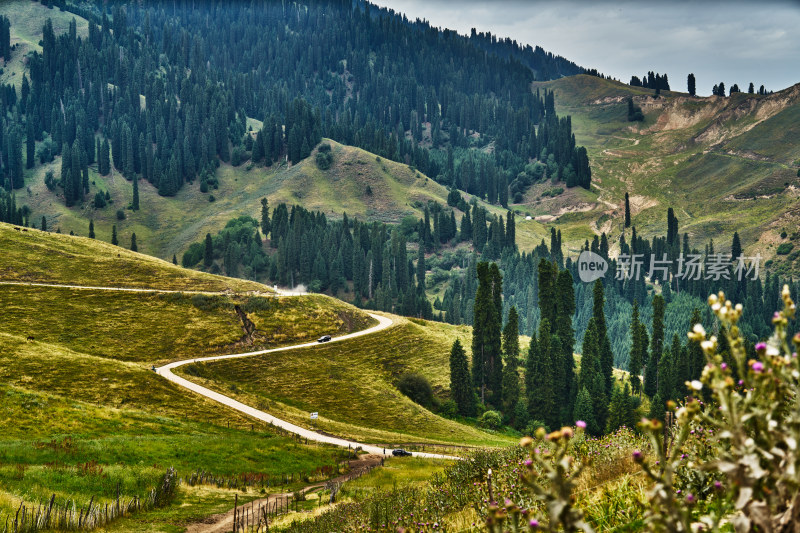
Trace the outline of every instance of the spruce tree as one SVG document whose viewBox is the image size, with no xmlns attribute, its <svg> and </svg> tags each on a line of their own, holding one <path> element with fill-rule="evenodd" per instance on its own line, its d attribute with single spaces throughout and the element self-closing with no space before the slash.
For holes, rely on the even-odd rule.
<svg viewBox="0 0 800 533">
<path fill-rule="evenodd" d="M 562 413 L 562 423 L 571 423 L 569 419 L 572 411 L 577 390 L 575 375 L 575 363 L 573 354 L 574 346 L 574 331 L 572 325 L 572 319 L 576 308 L 572 273 L 568 270 L 563 270 L 558 273 L 556 281 L 556 319 L 555 330 L 559 343 L 559 351 L 554 351 L 554 362 L 560 379 L 556 384 L 556 397 Z"/>
<path fill-rule="evenodd" d="M 118 242 L 116 225 L 112 225 L 112 231 L 111 244 L 114 245 L 118 245 Z"/>
<path fill-rule="evenodd" d="M 267 238 L 271 230 L 271 224 L 270 220 L 268 198 L 261 198 L 261 230 L 265 238 Z"/>
<path fill-rule="evenodd" d="M 94 227 L 93 219 L 91 219 L 89 225 L 89 235 L 88 233 L 89 238 L 93 239 L 95 238 L 95 234 Z"/>
<path fill-rule="evenodd" d="M 638 301 L 634 300 L 631 322 L 630 331 L 632 341 L 629 356 L 628 370 L 631 384 L 634 393 L 638 393 L 641 385 L 640 377 L 642 362 L 642 355 L 643 351 L 639 313 L 639 308 Z"/>
<path fill-rule="evenodd" d="M 466 356 L 460 341 L 457 338 L 452 347 L 450 357 L 450 386 L 451 396 L 456 404 L 459 413 L 463 416 L 474 416 L 475 412 L 475 395 L 473 391 L 471 378 Z"/>
<path fill-rule="evenodd" d="M 704 354 L 699 342 L 690 340 L 688 343 L 688 362 L 689 372 L 688 379 L 691 380 L 699 379 L 700 376 L 706 363 Z M 690 323 L 692 327 L 696 324 L 702 323 L 699 309 L 694 307 Z"/>
<path fill-rule="evenodd" d="M 595 321 L 598 351 L 598 358 L 605 383 L 605 390 L 607 395 L 611 391 L 613 383 L 613 356 L 607 332 L 604 310 L 604 305 L 605 304 L 603 281 L 598 279 L 594 284 L 593 295 L 593 309 L 592 314 Z"/>
<path fill-rule="evenodd" d="M 100 174 L 104 176 L 108 175 L 110 172 L 110 148 L 109 144 L 108 139 L 104 138 L 100 147 L 98 158 L 98 169 Z"/>
<path fill-rule="evenodd" d="M 582 387 L 577 395 L 573 412 L 574 421 L 582 421 L 586 423 L 586 430 L 588 434 L 596 435 L 600 433 L 599 429 L 594 418 L 593 408 L 591 395 L 586 387 Z"/>
<path fill-rule="evenodd" d="M 204 267 L 209 268 L 213 263 L 213 242 L 210 233 L 207 233 L 205 238 L 204 251 Z"/>
<path fill-rule="evenodd" d="M 541 320 L 546 320 L 552 325 L 556 323 L 555 271 L 555 266 L 548 260 L 544 258 L 539 260 L 538 269 L 538 287 L 539 285 L 538 300 Z"/>
<path fill-rule="evenodd" d="M 503 330 L 503 352 L 505 355 L 507 364 L 514 367 L 518 364 L 519 354 L 519 330 L 518 314 L 515 306 L 512 306 L 509 311 L 508 319 L 505 327 Z"/>
<path fill-rule="evenodd" d="M 41 221 L 41 230 L 43 231 L 47 231 L 47 225 L 46 218 L 43 214 Z"/>
<path fill-rule="evenodd" d="M 517 364 L 507 361 L 503 368 L 502 391 L 502 411 L 509 417 L 513 414 L 513 410 L 519 401 L 520 395 L 519 372 L 518 374 Z"/>
<path fill-rule="evenodd" d="M 631 216 L 630 207 L 629 194 L 627 191 L 625 194 L 625 213 L 624 226 L 627 228 L 631 226 Z"/>
<path fill-rule="evenodd" d="M 687 86 L 688 92 L 691 96 L 695 96 L 696 94 L 696 86 L 695 75 L 692 73 L 690 73 L 687 78 Z"/>
<path fill-rule="evenodd" d="M 652 303 L 653 310 L 652 329 L 652 338 L 650 344 L 650 354 L 645 364 L 644 381 L 644 390 L 645 394 L 652 398 L 657 393 L 658 387 L 658 365 L 663 349 L 664 325 L 665 301 L 661 295 L 654 295 Z"/>
<path fill-rule="evenodd" d="M 175 265 L 179 264 L 177 262 L 177 258 L 175 254 L 173 254 L 172 263 Z"/>
<path fill-rule="evenodd" d="M 33 168 L 35 164 L 35 134 L 33 118 L 29 116 L 27 119 L 26 130 L 26 168 L 29 169 Z"/>
<path fill-rule="evenodd" d="M 136 239 L 136 235 L 134 231 L 131 237 L 131 245 L 130 247 L 131 251 L 137 252 L 138 250 Z"/>
<path fill-rule="evenodd" d="M 552 352 L 550 328 L 550 322 L 544 318 L 540 323 L 537 350 L 528 352 L 529 361 L 526 367 L 530 374 L 529 381 L 533 387 L 527 390 L 528 398 L 528 410 L 531 420 L 543 422 L 551 429 L 558 425 L 560 414 L 557 409 L 554 388 L 554 371 L 552 361 Z"/>
<path fill-rule="evenodd" d="M 131 208 L 134 212 L 139 210 L 139 197 L 138 180 L 138 176 L 134 174 L 133 179 L 133 183 L 132 188 L 133 188 Z"/>
<path fill-rule="evenodd" d="M 496 281 L 495 276 L 499 276 L 499 269 L 495 275 L 496 264 L 492 269 L 486 261 L 477 264 L 478 285 L 473 308 L 472 368 L 474 385 L 480 391 L 481 401 L 486 402 L 486 391 L 497 393 L 498 401 L 502 383 L 501 338 L 500 318 L 495 303 L 495 289 Z M 499 290 L 502 290 L 500 282 Z"/>
</svg>

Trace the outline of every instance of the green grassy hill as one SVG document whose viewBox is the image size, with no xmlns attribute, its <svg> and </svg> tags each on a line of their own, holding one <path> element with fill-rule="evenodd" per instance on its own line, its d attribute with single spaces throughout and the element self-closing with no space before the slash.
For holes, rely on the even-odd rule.
<svg viewBox="0 0 800 533">
<path fill-rule="evenodd" d="M 112 501 L 119 485 L 123 497 L 142 495 L 170 465 L 183 477 L 199 470 L 235 477 L 247 472 L 273 476 L 305 473 L 336 462 L 339 452 L 328 447 L 304 445 L 275 433 L 264 425 L 183 390 L 153 373 L 150 366 L 171 360 L 304 342 L 326 333 L 344 333 L 369 327 L 374 321 L 355 307 L 325 296 L 270 297 L 268 288 L 254 283 L 203 274 L 87 238 L 66 236 L 0 224 L 0 281 L 37 282 L 214 291 L 201 293 L 122 292 L 25 285 L 0 285 L 0 305 L 4 309 L 0 330 L 0 420 L 5 428 L 0 443 L 0 517 L 16 509 L 21 501 L 45 501 L 54 493 L 58 503 L 74 498 L 79 506 L 95 496 L 95 504 Z M 394 376 L 407 371 L 423 372 L 441 392 L 446 393 L 446 358 L 454 337 L 467 337 L 465 328 L 402 321 L 388 332 L 307 352 L 287 353 L 276 359 L 281 367 L 265 372 L 258 358 L 246 363 L 274 391 L 258 390 L 257 404 L 305 424 L 306 405 L 319 405 L 328 431 L 377 439 L 458 444 L 499 444 L 510 441 L 439 417 L 409 401 L 393 387 Z M 162 520 L 182 523 L 228 508 L 234 493 L 228 489 L 182 487 L 178 497 L 179 506 L 158 513 Z M 251 392 L 253 375 L 229 376 L 228 366 L 203 365 L 209 371 L 224 374 L 227 393 Z M 255 332 L 247 336 L 235 307 L 239 307 L 255 325 Z"/>
<path fill-rule="evenodd" d="M 651 91 L 596 77 L 581 75 L 550 82 L 535 83 L 534 88 L 554 90 L 557 112 L 571 115 L 577 142 L 587 147 L 592 165 L 594 200 L 582 211 L 559 217 L 555 223 L 567 229 L 588 224 L 596 231 L 610 232 L 616 239 L 623 216 L 625 191 L 630 194 L 634 225 L 646 235 L 666 233 L 666 207 L 674 207 L 682 232 L 687 231 L 698 246 L 712 238 L 726 248 L 735 230 L 741 234 L 747 254 L 759 252 L 766 258 L 774 258 L 778 243 L 800 239 L 796 231 L 800 219 L 798 169 L 800 162 L 800 121 L 800 84 L 767 96 L 739 93 L 729 97 L 691 97 L 687 94 L 668 91 L 656 100 Z M 629 96 L 644 110 L 644 122 L 627 122 L 627 100 Z M 540 209 L 553 212 L 558 206 L 556 199 L 542 202 Z"/>
</svg>

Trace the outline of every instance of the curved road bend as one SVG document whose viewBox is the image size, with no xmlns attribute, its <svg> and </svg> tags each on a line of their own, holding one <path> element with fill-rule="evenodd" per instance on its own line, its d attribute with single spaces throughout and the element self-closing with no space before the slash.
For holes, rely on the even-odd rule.
<svg viewBox="0 0 800 533">
<path fill-rule="evenodd" d="M 252 352 L 199 358 L 180 361 L 175 362 L 156 368 L 156 372 L 170 381 L 178 385 L 252 417 L 313 441 L 330 444 L 337 446 L 355 448 L 360 447 L 368 453 L 383 455 L 385 448 L 326 435 L 301 427 L 244 404 L 236 400 L 185 379 L 172 373 L 172 369 L 195 362 L 204 362 L 254 356 L 309 347 L 320 346 L 316 341 L 302 344 Z M 394 322 L 386 317 L 369 313 L 371 317 L 379 321 L 378 325 L 364 330 L 333 338 L 329 342 L 337 342 L 375 333 L 390 327 Z M 421 452 L 412 452 L 412 456 L 427 458 L 457 460 L 459 457 Z"/>
</svg>

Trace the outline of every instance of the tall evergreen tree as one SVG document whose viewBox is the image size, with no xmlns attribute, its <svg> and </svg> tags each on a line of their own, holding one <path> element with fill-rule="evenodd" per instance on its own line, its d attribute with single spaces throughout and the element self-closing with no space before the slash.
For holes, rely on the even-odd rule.
<svg viewBox="0 0 800 533">
<path fill-rule="evenodd" d="M 527 390 L 528 400 L 528 412 L 531 420 L 536 420 L 544 423 L 552 430 L 559 422 L 559 417 L 554 390 L 554 374 L 551 353 L 551 343 L 550 324 L 547 319 L 543 319 L 540 323 L 538 335 L 538 342 L 535 350 L 529 350 L 528 359 L 526 370 L 530 375 L 528 379 L 532 387 Z"/>
<path fill-rule="evenodd" d="M 460 341 L 457 338 L 452 347 L 450 357 L 450 386 L 451 396 L 456 404 L 459 413 L 463 416 L 474 416 L 475 412 L 475 395 L 473 391 L 471 378 L 466 356 Z"/>
<path fill-rule="evenodd" d="M 270 219 L 268 199 L 263 197 L 261 200 L 261 230 L 265 238 L 268 236 L 271 230 L 271 224 Z"/>
<path fill-rule="evenodd" d="M 691 96 L 695 96 L 696 94 L 696 86 L 695 75 L 692 73 L 690 73 L 687 78 L 687 86 L 688 92 Z"/>
<path fill-rule="evenodd" d="M 634 393 L 638 393 L 641 385 L 640 376 L 642 363 L 643 345 L 643 339 L 641 336 L 640 318 L 638 301 L 635 300 L 633 306 L 630 331 L 632 341 L 629 356 L 628 370 L 632 387 Z"/>
<path fill-rule="evenodd" d="M 604 308 L 605 300 L 602 280 L 598 279 L 594 284 L 593 295 L 593 308 L 592 315 L 595 320 L 599 361 L 605 384 L 605 391 L 607 395 L 612 389 L 613 381 L 613 356 L 607 332 Z"/>
<path fill-rule="evenodd" d="M 627 191 L 625 194 L 625 203 L 624 226 L 627 228 L 631 226 L 631 218 L 630 205 L 629 194 Z"/>
<path fill-rule="evenodd" d="M 90 219 L 89 228 L 89 238 L 93 239 L 95 238 L 95 234 L 94 227 L 93 219 Z"/>
<path fill-rule="evenodd" d="M 590 434 L 596 435 L 600 433 L 600 431 L 594 418 L 593 408 L 591 395 L 586 387 L 582 387 L 576 398 L 575 405 L 573 412 L 573 417 L 575 421 L 582 421 L 586 423 L 586 431 Z"/>
<path fill-rule="evenodd" d="M 518 364 L 519 354 L 519 324 L 516 306 L 512 306 L 509 311 L 508 319 L 505 327 L 503 330 L 503 352 L 506 357 L 506 363 L 510 366 L 514 367 Z"/>
<path fill-rule="evenodd" d="M 116 225 L 112 225 L 112 231 L 111 244 L 114 245 L 118 245 L 118 241 Z"/>
<path fill-rule="evenodd" d="M 133 190 L 132 195 L 132 199 L 131 208 L 134 212 L 139 210 L 139 195 L 138 180 L 138 176 L 134 174 L 133 179 L 133 183 L 132 188 Z"/>
<path fill-rule="evenodd" d="M 204 252 L 204 267 L 209 268 L 213 263 L 213 241 L 209 232 L 205 237 Z"/>
<path fill-rule="evenodd" d="M 665 300 L 661 295 L 654 295 L 652 303 L 653 312 L 652 327 L 652 338 L 650 342 L 650 354 L 645 364 L 644 379 L 644 392 L 651 398 L 657 393 L 658 387 L 658 364 L 663 350 L 664 326 Z"/>
<path fill-rule="evenodd" d="M 138 250 L 135 231 L 131 237 L 131 245 L 130 249 L 135 252 L 139 251 Z"/>
</svg>

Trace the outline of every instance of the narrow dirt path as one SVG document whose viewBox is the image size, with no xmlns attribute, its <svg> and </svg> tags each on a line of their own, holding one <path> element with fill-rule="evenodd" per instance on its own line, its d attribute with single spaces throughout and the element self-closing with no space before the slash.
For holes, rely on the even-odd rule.
<svg viewBox="0 0 800 533">
<path fill-rule="evenodd" d="M 232 531 L 234 520 L 234 508 L 226 512 L 209 516 L 201 522 L 189 524 L 186 529 L 186 533 L 228 533 Z M 349 461 L 349 473 L 337 477 L 325 482 L 313 483 L 302 488 L 300 492 L 304 494 L 323 487 L 330 482 L 342 482 L 353 475 L 376 466 L 380 464 L 383 456 L 375 454 L 360 455 L 357 459 Z M 294 495 L 290 492 L 273 494 L 242 506 L 240 510 L 246 508 L 256 510 L 261 506 L 274 505 L 276 501 L 285 499 Z"/>
</svg>

